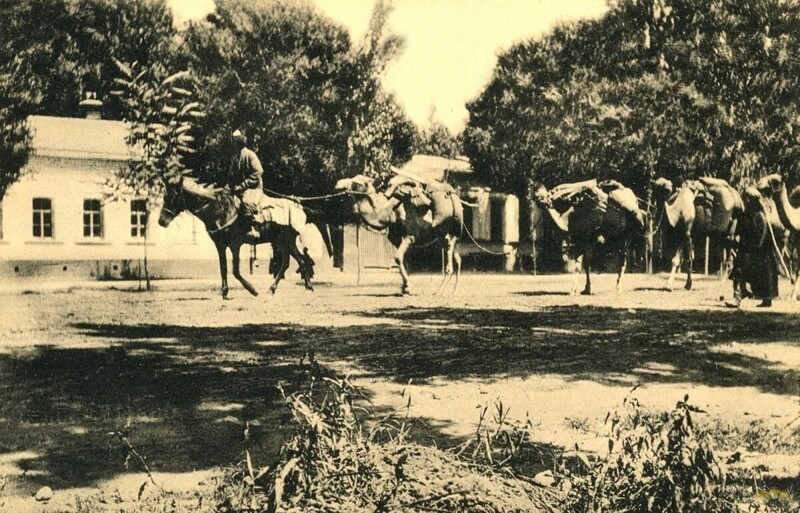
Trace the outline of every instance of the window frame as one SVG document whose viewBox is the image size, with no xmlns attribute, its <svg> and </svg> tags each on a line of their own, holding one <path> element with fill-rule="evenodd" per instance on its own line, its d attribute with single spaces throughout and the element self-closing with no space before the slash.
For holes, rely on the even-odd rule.
<svg viewBox="0 0 800 513">
<path fill-rule="evenodd" d="M 104 226 L 103 203 L 101 199 L 97 198 L 84 198 L 83 203 L 82 219 L 83 221 L 83 239 L 102 239 L 104 236 Z M 88 210 L 86 204 L 90 202 L 97 202 L 97 210 Z M 94 227 L 97 227 L 98 233 L 94 232 Z M 89 217 L 89 223 L 87 226 L 87 214 Z M 87 228 L 89 228 L 89 232 L 87 235 Z M 95 215 L 97 219 L 95 221 Z"/>
<path fill-rule="evenodd" d="M 52 198 L 42 197 L 33 197 L 31 202 L 32 210 L 32 237 L 37 240 L 44 239 L 55 239 L 54 209 Z M 36 201 L 47 201 L 48 208 L 41 207 L 37 208 Z M 49 215 L 49 223 L 45 221 Z M 49 235 L 46 233 L 49 225 Z M 37 233 L 37 225 L 39 229 Z"/>
<path fill-rule="evenodd" d="M 147 199 L 141 198 L 134 198 L 130 203 L 130 235 L 133 240 L 142 240 L 146 238 L 149 221 L 149 210 L 147 207 Z M 143 210 L 133 208 L 138 205 L 142 205 Z"/>
</svg>

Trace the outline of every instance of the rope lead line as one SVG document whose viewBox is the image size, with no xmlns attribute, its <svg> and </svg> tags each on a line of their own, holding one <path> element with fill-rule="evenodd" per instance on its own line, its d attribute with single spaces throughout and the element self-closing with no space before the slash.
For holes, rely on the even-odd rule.
<svg viewBox="0 0 800 513">
<path fill-rule="evenodd" d="M 328 199 L 339 197 L 345 195 L 349 193 L 348 191 L 342 191 L 335 193 L 326 195 L 305 197 L 290 195 L 283 194 L 263 187 L 263 191 L 269 194 L 282 198 L 291 200 L 296 202 L 301 203 L 305 201 L 312 201 Z"/>
<path fill-rule="evenodd" d="M 501 256 L 505 256 L 511 253 L 502 252 L 498 252 L 492 251 L 486 248 L 477 242 L 465 224 L 461 223 L 464 230 L 468 235 L 471 241 L 482 251 L 489 254 Z"/>
</svg>

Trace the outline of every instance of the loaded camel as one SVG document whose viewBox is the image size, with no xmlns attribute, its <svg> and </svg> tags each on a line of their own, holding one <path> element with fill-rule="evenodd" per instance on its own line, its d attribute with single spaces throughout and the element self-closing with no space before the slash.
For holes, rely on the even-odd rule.
<svg viewBox="0 0 800 513">
<path fill-rule="evenodd" d="M 439 241 L 443 252 L 444 277 L 435 294 L 440 293 L 455 274 L 454 294 L 457 290 L 461 266 L 461 259 L 457 246 L 463 227 L 463 207 L 455 189 L 448 184 L 436 181 L 425 184 L 416 179 L 400 175 L 391 179 L 383 193 L 376 190 L 372 179 L 363 175 L 358 175 L 352 178 L 339 180 L 336 185 L 337 190 L 347 191 L 353 199 L 353 211 L 367 228 L 377 231 L 387 231 L 390 242 L 396 248 L 395 259 L 402 279 L 401 294 L 406 295 L 410 294 L 407 271 L 404 262 L 406 253 L 413 244 L 426 245 Z"/>
<path fill-rule="evenodd" d="M 673 290 L 675 275 L 682 261 L 682 253 L 686 254 L 687 268 L 686 290 L 691 290 L 694 253 L 693 241 L 711 237 L 726 247 L 733 239 L 737 221 L 744 209 L 743 201 L 739 193 L 724 180 L 712 178 L 685 181 L 676 192 L 672 182 L 662 177 L 655 181 L 654 193 L 657 214 L 656 229 L 663 229 L 668 235 L 668 240 L 674 251 L 671 271 L 666 286 L 667 290 Z"/>
<path fill-rule="evenodd" d="M 221 292 L 223 299 L 228 299 L 227 262 L 227 249 L 231 250 L 233 274 L 246 290 L 255 296 L 259 294 L 252 284 L 240 274 L 240 249 L 243 244 L 253 244 L 272 243 L 275 255 L 281 261 L 274 274 L 274 281 L 269 290 L 274 294 L 289 265 L 290 256 L 296 260 L 306 289 L 313 290 L 310 280 L 313 276 L 314 262 L 305 249 L 302 253 L 297 245 L 298 237 L 306 223 L 306 215 L 300 205 L 288 200 L 273 198 L 266 198 L 258 237 L 250 236 L 251 224 L 242 220 L 239 215 L 239 200 L 228 189 L 202 185 L 192 178 L 185 176 L 176 182 L 166 184 L 163 205 L 158 221 L 160 226 L 166 227 L 183 211 L 190 212 L 202 221 L 218 252 L 221 280 Z"/>
<path fill-rule="evenodd" d="M 644 212 L 639 209 L 637 199 L 632 190 L 613 180 L 599 183 L 595 179 L 574 184 L 565 184 L 548 191 L 543 185 L 535 186 L 532 195 L 532 209 L 547 212 L 558 228 L 568 236 L 570 244 L 570 256 L 575 263 L 575 278 L 571 295 L 577 294 L 579 272 L 582 265 L 586 276 L 585 288 L 580 294 L 587 295 L 591 294 L 590 271 L 596 244 L 608 244 L 618 251 L 619 267 L 616 288 L 618 294 L 621 290 L 621 283 L 627 264 L 627 251 L 631 238 L 642 234 L 644 226 Z"/>
</svg>

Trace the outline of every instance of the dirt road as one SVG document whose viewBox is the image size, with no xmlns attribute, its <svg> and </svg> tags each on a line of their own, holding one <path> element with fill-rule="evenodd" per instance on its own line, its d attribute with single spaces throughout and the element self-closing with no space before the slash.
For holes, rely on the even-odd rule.
<svg viewBox="0 0 800 513">
<path fill-rule="evenodd" d="M 569 297 L 571 277 L 467 275 L 457 296 L 433 297 L 438 276 L 411 276 L 416 297 L 397 297 L 398 279 L 392 274 L 367 275 L 359 287 L 351 275 L 320 276 L 315 294 L 286 282 L 275 296 L 250 297 L 241 289 L 233 289 L 231 301 L 221 301 L 213 281 L 158 282 L 154 292 L 137 292 L 128 284 L 95 285 L 9 282 L 0 294 L 0 470 L 8 496 L 26 497 L 44 484 L 58 491 L 119 486 L 127 472 L 141 471 L 133 462 L 127 471 L 119 438 L 109 434 L 129 428 L 131 442 L 146 458 L 151 469 L 168 475 L 197 471 L 188 481 L 201 479 L 207 470 L 237 461 L 244 449 L 244 422 L 251 423 L 250 451 L 263 463 L 281 442 L 287 420 L 276 385 L 295 381 L 302 356 L 311 350 L 323 368 L 352 376 L 368 393 L 376 409 L 386 411 L 411 404 L 411 415 L 422 417 L 418 437 L 452 445 L 475 428 L 479 407 L 500 400 L 516 419 L 531 418 L 537 443 L 550 448 L 579 446 L 588 450 L 603 450 L 604 417 L 638 383 L 637 398 L 655 409 L 668 409 L 685 394 L 708 413 L 702 416 L 724 449 L 744 448 L 750 463 L 761 462 L 777 475 L 796 476 L 800 433 L 800 305 L 780 300 L 771 310 L 756 309 L 753 300 L 737 313 L 723 308 L 719 296 L 730 292 L 730 284 L 698 279 L 695 291 L 664 292 L 664 277 L 631 275 L 621 296 L 612 293 L 614 276 L 604 275 L 594 280 L 594 297 Z"/>
</svg>

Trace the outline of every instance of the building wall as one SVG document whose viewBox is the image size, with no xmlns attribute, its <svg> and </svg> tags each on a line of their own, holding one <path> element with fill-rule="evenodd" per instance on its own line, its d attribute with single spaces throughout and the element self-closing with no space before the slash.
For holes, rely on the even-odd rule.
<svg viewBox="0 0 800 513">
<path fill-rule="evenodd" d="M 144 239 L 131 236 L 131 198 L 119 201 L 105 200 L 108 190 L 105 182 L 124 161 L 98 158 L 69 158 L 34 155 L 19 181 L 10 187 L 2 201 L 2 239 L 0 243 L 0 273 L 33 274 L 48 273 L 47 269 L 62 268 L 58 262 L 71 262 L 71 269 L 91 269 L 90 275 L 101 274 L 106 266 L 111 272 L 111 277 L 118 277 L 127 269 L 134 268 L 143 257 Z M 154 262 L 154 269 L 158 269 L 159 262 L 195 260 L 216 262 L 216 251 L 201 222 L 188 213 L 181 214 L 166 230 L 157 224 L 159 211 L 150 212 L 148 227 L 148 260 Z M 48 198 L 52 201 L 53 238 L 33 237 L 33 198 Z M 84 237 L 84 199 L 102 199 L 102 237 Z M 75 265 L 79 260 L 85 263 L 81 266 Z"/>
</svg>

